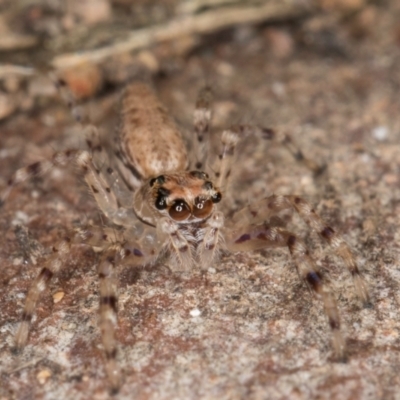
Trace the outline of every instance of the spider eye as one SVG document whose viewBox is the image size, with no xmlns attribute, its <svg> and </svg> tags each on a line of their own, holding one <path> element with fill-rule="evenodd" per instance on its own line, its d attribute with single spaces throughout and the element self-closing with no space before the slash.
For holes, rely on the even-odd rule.
<svg viewBox="0 0 400 400">
<path fill-rule="evenodd" d="M 206 200 L 204 199 L 196 198 L 195 201 L 195 206 L 193 210 L 193 215 L 198 218 L 203 218 L 207 217 L 210 213 L 213 207 L 213 203 L 211 199 Z"/>
<path fill-rule="evenodd" d="M 190 172 L 191 176 L 196 177 L 194 178 L 202 179 L 204 180 L 209 178 L 208 174 L 202 171 L 195 170 Z"/>
<path fill-rule="evenodd" d="M 212 182 L 208 181 L 207 181 L 203 184 L 203 188 L 206 190 L 210 190 L 209 191 L 213 189 L 213 185 Z"/>
<path fill-rule="evenodd" d="M 170 208 L 169 210 L 169 214 L 173 219 L 178 221 L 182 221 L 188 218 L 191 213 L 189 207 L 185 201 L 181 199 L 177 199 Z"/>
<path fill-rule="evenodd" d="M 166 198 L 165 196 L 160 195 L 156 198 L 155 205 L 158 210 L 162 210 L 166 208 L 167 207 L 167 203 Z"/>
<path fill-rule="evenodd" d="M 213 203 L 217 203 L 221 201 L 222 197 L 221 193 L 220 192 L 216 192 L 211 198 Z"/>
<path fill-rule="evenodd" d="M 162 175 L 159 176 L 155 178 L 152 178 L 149 183 L 151 188 L 153 186 L 154 186 L 155 182 L 156 183 L 160 185 L 164 184 L 165 182 L 165 177 Z"/>
<path fill-rule="evenodd" d="M 156 208 L 160 210 L 167 208 L 167 198 L 170 194 L 170 192 L 169 190 L 162 187 L 159 187 L 157 191 L 157 195 L 155 203 Z"/>
</svg>

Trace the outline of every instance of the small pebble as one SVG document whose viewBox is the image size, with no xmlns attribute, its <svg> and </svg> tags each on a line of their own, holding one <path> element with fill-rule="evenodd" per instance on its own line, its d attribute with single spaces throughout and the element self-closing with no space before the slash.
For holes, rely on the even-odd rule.
<svg viewBox="0 0 400 400">
<path fill-rule="evenodd" d="M 29 217 L 26 213 L 21 211 L 17 211 L 15 214 L 15 218 L 11 221 L 11 225 L 13 226 L 20 225 L 26 225 L 29 221 Z"/>
<path fill-rule="evenodd" d="M 46 369 L 43 369 L 38 373 L 36 377 L 38 381 L 41 385 L 45 384 L 48 379 L 52 375 L 50 370 Z"/>
<path fill-rule="evenodd" d="M 271 88 L 272 91 L 274 95 L 281 98 L 281 97 L 285 96 L 286 92 L 286 89 L 285 85 L 281 82 L 276 81 L 272 83 Z"/>
<path fill-rule="evenodd" d="M 55 304 L 61 301 L 65 294 L 65 293 L 61 291 L 56 293 L 53 296 L 53 301 Z"/>
<path fill-rule="evenodd" d="M 385 126 L 378 126 L 374 128 L 372 132 L 372 135 L 376 140 L 381 141 L 387 139 L 389 132 L 388 128 Z"/>
<path fill-rule="evenodd" d="M 201 311 L 199 309 L 195 308 L 196 309 L 192 309 L 190 312 L 190 315 L 193 317 L 197 317 L 201 315 Z"/>
</svg>

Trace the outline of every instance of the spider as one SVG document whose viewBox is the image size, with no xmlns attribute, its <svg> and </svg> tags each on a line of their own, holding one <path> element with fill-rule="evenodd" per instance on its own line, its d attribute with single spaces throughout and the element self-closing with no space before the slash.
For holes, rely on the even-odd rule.
<svg viewBox="0 0 400 400">
<path fill-rule="evenodd" d="M 228 195 L 230 173 L 236 146 L 242 138 L 254 135 L 270 140 L 274 135 L 274 130 L 242 125 L 222 131 L 220 150 L 211 163 L 209 155 L 213 151 L 208 147 L 212 114 L 210 88 L 204 88 L 199 94 L 194 114 L 194 144 L 191 150 L 194 154 L 190 158 L 181 133 L 150 87 L 137 81 L 127 87 L 121 101 L 119 126 L 113 139 L 111 154 L 106 154 L 95 127 L 86 125 L 88 150 L 68 150 L 55 153 L 52 160 L 37 162 L 19 170 L 11 177 L 2 197 L 4 201 L 13 186 L 30 176 L 40 174 L 56 165 L 61 167 L 75 160 L 99 208 L 109 222 L 109 226 L 86 226 L 75 230 L 58 242 L 28 291 L 20 323 L 15 335 L 16 349 L 22 349 L 27 342 L 31 320 L 40 296 L 53 276 L 59 272 L 74 243 L 83 243 L 102 250 L 97 267 L 100 283 L 100 328 L 105 357 L 105 369 L 113 392 L 117 392 L 122 383 L 122 374 L 116 360 L 117 290 L 116 267 L 121 265 L 150 266 L 162 261 L 167 263 L 172 271 L 190 271 L 197 267 L 205 271 L 216 262 L 222 252 L 238 252 L 280 247 L 288 248 L 299 275 L 322 301 L 330 326 L 335 357 L 340 361 L 346 358 L 345 342 L 340 327 L 340 319 L 336 301 L 330 287 L 303 241 L 294 233 L 276 223 L 278 214 L 283 211 L 295 211 L 341 258 L 352 276 L 357 296 L 366 306 L 369 302 L 368 288 L 357 265 L 355 257 L 341 235 L 328 225 L 303 198 L 292 195 L 271 195 L 237 210 L 229 210 Z M 108 168 L 99 168 L 99 153 L 108 159 Z M 66 83 L 59 80 L 60 91 L 67 93 Z M 304 159 L 301 152 L 294 151 L 298 159 Z"/>
</svg>

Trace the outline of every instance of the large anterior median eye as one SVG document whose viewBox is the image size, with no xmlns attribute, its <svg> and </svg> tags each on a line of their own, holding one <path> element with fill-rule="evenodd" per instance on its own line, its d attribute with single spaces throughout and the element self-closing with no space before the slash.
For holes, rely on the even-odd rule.
<svg viewBox="0 0 400 400">
<path fill-rule="evenodd" d="M 169 210 L 169 214 L 174 220 L 181 221 L 187 219 L 191 213 L 189 207 L 185 201 L 181 199 L 177 199 L 170 208 Z"/>
<path fill-rule="evenodd" d="M 203 218 L 207 217 L 210 213 L 213 207 L 213 203 L 210 199 L 206 200 L 204 199 L 196 198 L 195 201 L 195 205 L 193 211 L 194 216 L 198 218 Z"/>
</svg>

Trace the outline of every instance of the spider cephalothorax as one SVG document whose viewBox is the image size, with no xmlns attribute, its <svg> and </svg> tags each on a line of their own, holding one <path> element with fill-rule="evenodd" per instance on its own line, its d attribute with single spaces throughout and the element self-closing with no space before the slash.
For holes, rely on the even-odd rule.
<svg viewBox="0 0 400 400">
<path fill-rule="evenodd" d="M 188 224 L 200 222 L 205 220 L 212 214 L 215 204 L 221 201 L 221 194 L 205 172 L 197 171 L 183 172 L 166 173 L 146 181 L 139 189 L 134 196 L 134 209 L 139 218 L 155 226 L 159 218 L 168 216 L 173 220 L 182 224 Z M 145 202 L 148 206 L 143 208 Z"/>
</svg>

